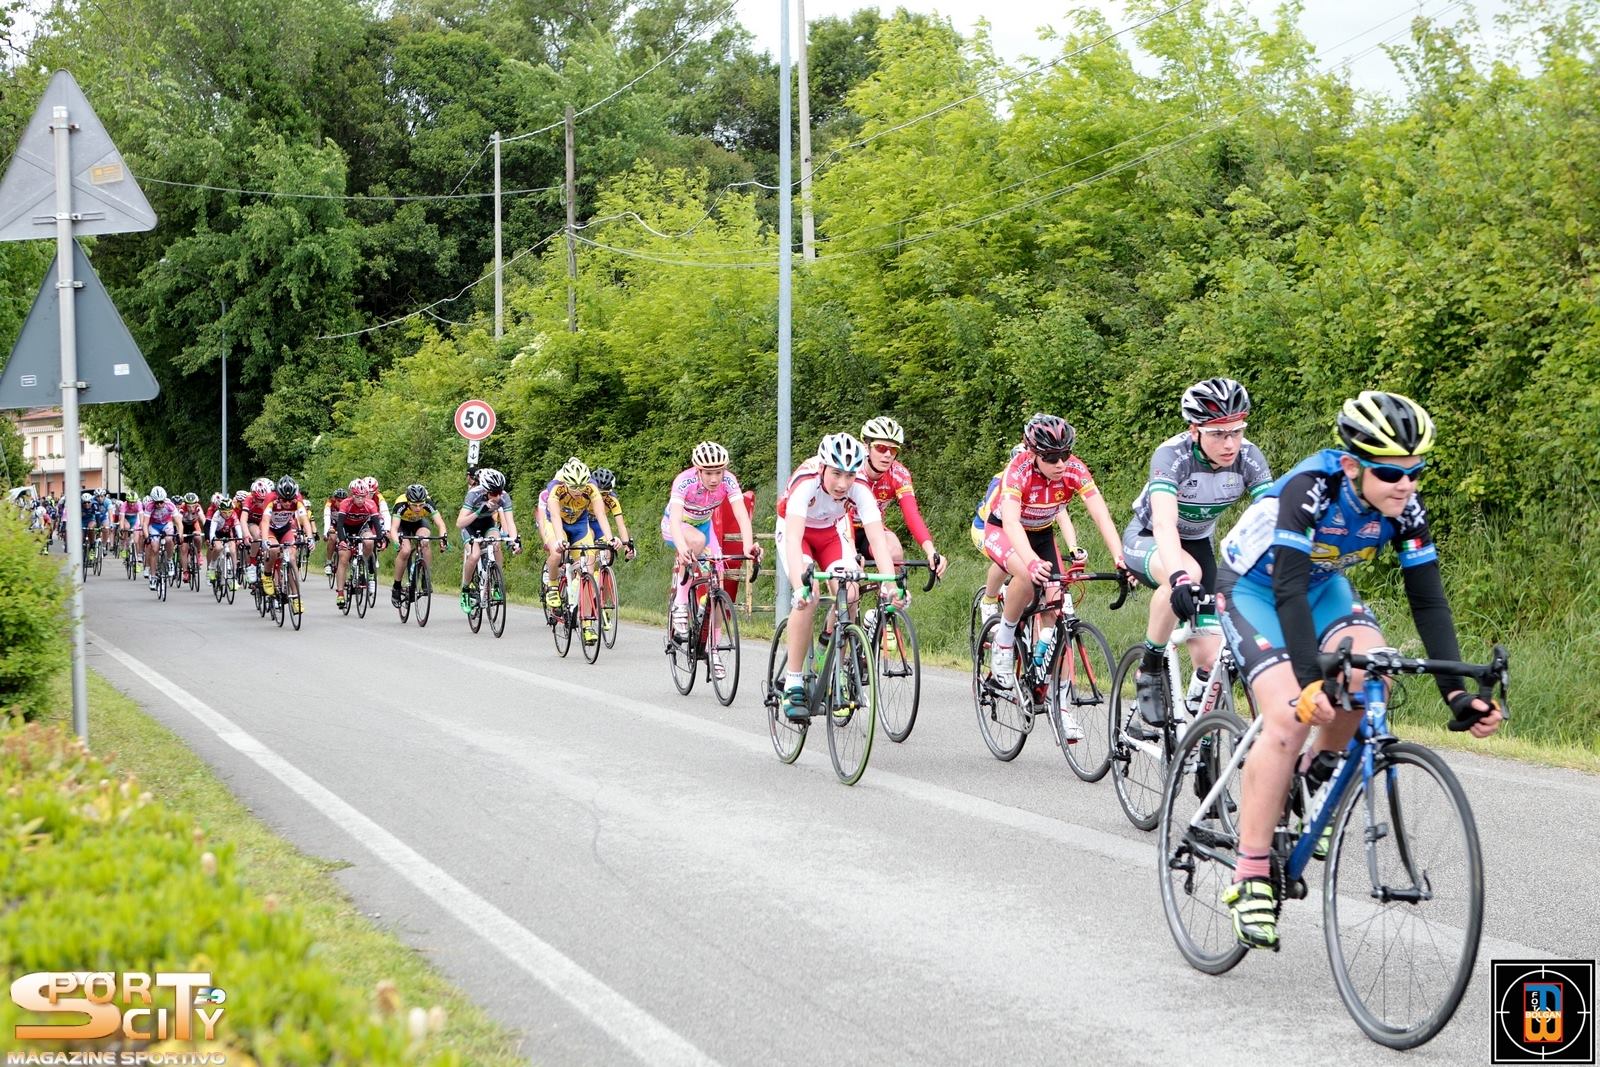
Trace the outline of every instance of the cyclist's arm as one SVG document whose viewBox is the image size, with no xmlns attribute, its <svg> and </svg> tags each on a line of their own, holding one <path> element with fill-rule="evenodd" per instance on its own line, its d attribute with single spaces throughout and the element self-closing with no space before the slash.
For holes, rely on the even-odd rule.
<svg viewBox="0 0 1600 1067">
<path fill-rule="evenodd" d="M 512 510 L 502 508 L 497 510 L 497 523 L 513 540 L 520 537 Z"/>
<path fill-rule="evenodd" d="M 761 547 L 754 540 L 750 514 L 745 504 L 743 494 L 736 485 L 730 493 L 728 500 L 741 534 L 743 545 L 747 546 L 746 553 L 753 553 Z M 801 517 L 802 525 L 804 517 L 803 513 Z M 786 536 L 788 531 L 786 526 Z"/>
<path fill-rule="evenodd" d="M 387 500 L 380 496 L 378 502 L 381 515 L 380 524 L 380 533 L 387 533 L 391 526 L 391 515 L 389 506 Z"/>
<path fill-rule="evenodd" d="M 1151 483 L 1149 491 L 1149 503 L 1151 511 L 1151 524 L 1159 560 L 1169 574 L 1176 569 L 1181 558 L 1181 541 L 1178 529 L 1178 505 L 1175 489 L 1163 483 Z"/>
<path fill-rule="evenodd" d="M 804 571 L 805 505 L 798 493 L 791 496 L 784 521 L 784 562 L 792 585 L 805 595 L 809 595 L 809 589 L 804 588 L 800 581 Z"/>
<path fill-rule="evenodd" d="M 925 557 L 931 559 L 935 552 L 932 535 L 920 513 L 912 483 L 907 481 L 898 493 L 896 498 L 899 505 L 909 534 L 922 550 Z"/>
<path fill-rule="evenodd" d="M 328 536 L 332 530 L 332 508 L 331 503 L 325 503 L 323 514 L 323 521 L 322 528 L 324 537 Z"/>
<path fill-rule="evenodd" d="M 433 507 L 431 516 L 438 532 L 438 536 L 444 543 L 446 536 L 446 530 L 445 521 L 442 514 L 437 507 Z"/>
<path fill-rule="evenodd" d="M 1111 557 L 1117 567 L 1122 567 L 1124 563 L 1120 536 L 1104 498 L 1091 480 L 1081 491 L 1080 497 L 1099 531 Z"/>
<path fill-rule="evenodd" d="M 1320 516 L 1313 513 L 1310 502 L 1322 499 L 1325 489 L 1317 484 L 1321 476 L 1308 472 L 1291 479 L 1283 488 L 1278 499 L 1278 516 L 1272 539 L 1273 556 L 1272 573 L 1275 606 L 1298 684 L 1304 687 L 1320 680 L 1322 676 L 1318 666 L 1318 636 L 1309 599 L 1311 535 Z"/>
<path fill-rule="evenodd" d="M 1062 508 L 1057 512 L 1056 524 L 1066 541 L 1069 550 L 1079 547 L 1075 527 L 1068 508 Z"/>
<path fill-rule="evenodd" d="M 556 518 L 552 511 L 548 490 L 540 494 L 536 515 L 536 526 L 541 540 L 547 549 L 551 551 L 565 539 L 564 530 L 559 526 Z"/>
<path fill-rule="evenodd" d="M 597 521 L 600 527 L 602 538 L 608 542 L 613 539 L 613 534 L 607 513 L 607 510 L 597 487 L 590 483 L 587 489 L 587 495 L 590 513 Z"/>
<path fill-rule="evenodd" d="M 1014 492 L 1006 492 L 1003 487 L 1000 505 L 1001 524 L 1012 550 L 1026 570 L 1030 570 L 1039 559 L 1032 547 L 1020 518 L 1022 505 L 1020 494 Z"/>
<path fill-rule="evenodd" d="M 458 530 L 463 530 L 474 523 L 477 517 L 474 510 L 464 506 L 459 510 L 456 522 L 456 526 Z"/>
</svg>

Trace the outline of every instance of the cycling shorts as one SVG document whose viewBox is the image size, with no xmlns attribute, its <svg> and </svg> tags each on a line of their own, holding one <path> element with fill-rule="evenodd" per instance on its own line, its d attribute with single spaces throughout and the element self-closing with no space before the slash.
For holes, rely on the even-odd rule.
<svg viewBox="0 0 1600 1067">
<path fill-rule="evenodd" d="M 1159 589 L 1162 585 L 1152 573 L 1152 564 L 1158 553 L 1154 534 L 1134 520 L 1124 530 L 1122 544 L 1126 565 L 1146 588 Z M 1180 539 L 1180 546 L 1196 563 L 1200 571 L 1198 577 L 1207 594 L 1216 592 L 1217 570 L 1215 551 L 1211 538 Z M 1200 615 L 1196 620 L 1197 628 L 1209 632 L 1216 632 L 1219 624 L 1217 616 L 1211 613 Z"/>
<path fill-rule="evenodd" d="M 1006 560 L 1013 550 L 1011 542 L 1000 521 L 989 521 L 985 527 L 981 544 L 982 551 L 991 561 L 1005 569 L 1007 565 Z M 1064 572 L 1054 532 L 1054 526 L 1036 530 L 1025 530 L 1029 546 L 1039 558 L 1051 564 L 1055 575 L 1059 575 Z"/>
<path fill-rule="evenodd" d="M 844 558 L 849 548 L 843 533 L 838 526 L 822 527 L 805 526 L 801 543 L 802 567 L 814 562 L 817 573 L 823 572 Z M 779 519 L 776 526 L 775 549 L 780 565 L 785 558 L 785 520 Z M 799 575 L 793 575 L 791 580 L 798 580 Z"/>
<path fill-rule="evenodd" d="M 1247 682 L 1253 683 L 1264 670 L 1290 659 L 1277 611 L 1272 587 L 1248 580 L 1238 580 L 1230 571 L 1223 574 L 1222 592 L 1226 607 L 1221 617 L 1223 631 Z M 1369 627 L 1382 632 L 1371 608 L 1357 598 L 1348 580 L 1342 575 L 1335 575 L 1311 586 L 1309 595 L 1318 641 L 1322 644 L 1332 632 L 1351 626 Z"/>
<path fill-rule="evenodd" d="M 722 555 L 721 546 L 709 519 L 702 523 L 686 523 L 691 527 L 699 531 L 706 539 L 706 552 L 710 555 Z M 664 515 L 660 523 L 660 530 L 664 543 L 670 548 L 677 548 L 673 539 L 668 517 Z"/>
</svg>

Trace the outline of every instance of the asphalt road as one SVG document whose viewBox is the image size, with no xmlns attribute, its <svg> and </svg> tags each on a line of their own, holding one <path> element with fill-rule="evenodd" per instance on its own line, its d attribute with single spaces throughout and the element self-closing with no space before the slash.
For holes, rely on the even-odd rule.
<svg viewBox="0 0 1600 1067">
<path fill-rule="evenodd" d="M 1313 871 L 1311 898 L 1285 906 L 1282 953 L 1255 953 L 1223 978 L 1194 972 L 1175 951 L 1158 899 L 1153 839 L 1125 822 L 1108 779 L 1091 786 L 1074 779 L 1044 727 L 1013 764 L 993 760 L 979 737 L 964 676 L 930 670 L 916 732 L 901 746 L 879 735 L 869 770 L 855 789 L 837 783 L 819 729 L 793 767 L 772 754 L 758 691 L 766 648 L 747 643 L 739 699 L 723 710 L 702 682 L 687 699 L 671 689 L 659 631 L 629 623 L 596 665 L 557 657 L 538 613 L 513 606 L 504 638 L 471 634 L 453 602 L 439 600 L 427 629 L 400 625 L 384 596 L 365 620 L 337 615 L 325 588 L 313 590 L 303 632 L 272 628 L 249 607 L 179 590 L 162 605 L 139 583 L 101 576 L 87 585 L 90 664 L 184 738 L 261 818 L 309 854 L 351 863 L 339 876 L 358 905 L 428 956 L 492 1014 L 524 1035 L 523 1052 L 539 1064 L 666 1063 L 1185 1063 L 1400 1062 L 1357 1030 L 1334 990 L 1321 932 L 1320 871 Z M 1407 1061 L 1456 1065 L 1489 1062 L 1489 960 L 1600 956 L 1600 844 L 1595 834 L 1600 778 L 1451 753 L 1477 815 L 1487 870 L 1487 917 L 1474 982 L 1451 1025 Z"/>
</svg>

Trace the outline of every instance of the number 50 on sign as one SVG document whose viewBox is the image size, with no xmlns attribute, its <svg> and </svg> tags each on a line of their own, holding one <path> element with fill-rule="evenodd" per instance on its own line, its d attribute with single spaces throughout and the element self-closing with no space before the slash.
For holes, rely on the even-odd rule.
<svg viewBox="0 0 1600 1067">
<path fill-rule="evenodd" d="M 454 419 L 455 428 L 460 436 L 470 441 L 482 441 L 492 434 L 496 424 L 496 417 L 493 409 L 487 402 L 473 399 L 464 402 L 457 407 Z"/>
</svg>

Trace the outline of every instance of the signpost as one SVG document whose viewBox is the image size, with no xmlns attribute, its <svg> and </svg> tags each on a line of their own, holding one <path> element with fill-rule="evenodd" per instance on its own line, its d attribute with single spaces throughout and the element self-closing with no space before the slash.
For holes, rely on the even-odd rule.
<svg viewBox="0 0 1600 1067">
<path fill-rule="evenodd" d="M 467 463 L 469 467 L 478 462 L 480 445 L 494 430 L 496 423 L 496 416 L 492 406 L 485 401 L 473 399 L 462 402 L 457 408 L 454 418 L 456 432 L 468 441 Z"/>
<path fill-rule="evenodd" d="M 0 381 L 0 407 L 38 406 L 59 393 L 62 410 L 69 555 L 73 569 L 71 616 L 73 635 L 72 689 L 74 729 L 86 743 L 88 734 L 82 588 L 82 527 L 79 404 L 147 400 L 157 395 L 158 385 L 74 237 L 150 230 L 157 218 L 105 129 L 72 76 L 64 70 L 55 72 L 0 182 L 0 240 L 30 240 L 56 237 L 55 294 L 50 293 L 48 274 Z M 90 343 L 88 357 L 81 366 L 78 357 L 78 327 Z M 55 339 L 60 363 L 53 374 L 48 355 L 50 340 Z M 81 313 L 76 299 L 79 288 L 85 290 Z M 48 325 L 53 310 L 57 325 L 53 332 Z"/>
</svg>

